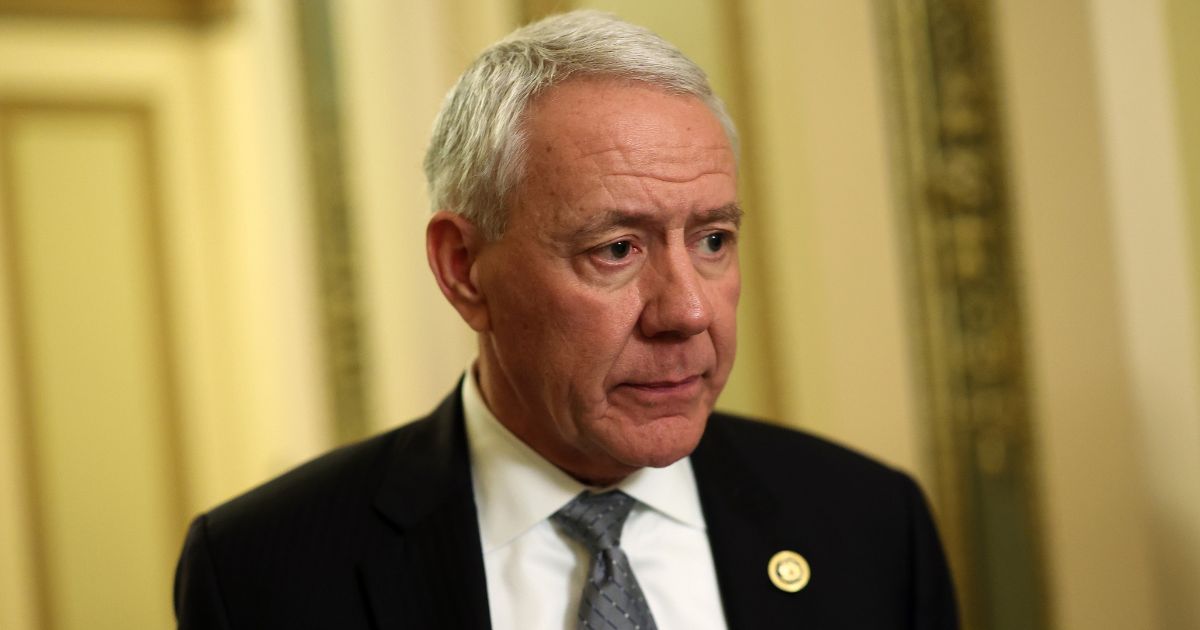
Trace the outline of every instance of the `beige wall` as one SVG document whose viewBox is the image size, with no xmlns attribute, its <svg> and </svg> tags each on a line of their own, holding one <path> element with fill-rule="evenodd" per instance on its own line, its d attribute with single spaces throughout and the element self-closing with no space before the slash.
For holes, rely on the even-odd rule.
<svg viewBox="0 0 1200 630">
<path fill-rule="evenodd" d="M 124 604 L 144 599 L 146 585 L 162 585 L 171 575 L 170 557 L 184 518 L 178 433 L 168 353 L 163 346 L 161 290 L 152 217 L 159 210 L 144 188 L 145 173 L 151 162 L 144 111 L 134 108 L 30 108 L 10 108 L 4 130 L 7 153 L 9 242 L 20 246 L 10 256 L 21 335 L 23 427 L 29 434 L 25 468 L 37 493 L 33 518 L 41 540 L 34 557 L 42 564 L 50 596 L 45 610 L 58 628 L 146 626 L 170 617 L 168 602 L 161 599 L 128 610 Z M 96 579 L 100 567 L 119 569 L 123 579 Z"/>
<path fill-rule="evenodd" d="M 1164 627 L 1200 627 L 1200 604 L 1194 596 L 1200 580 L 1200 338 L 1190 223 L 1180 129 L 1180 93 L 1173 85 L 1174 74 L 1168 48 L 1167 13 L 1162 2 L 1128 3 L 1111 0 L 1093 0 L 1092 22 L 1107 165 L 1107 183 L 1111 192 L 1123 330 L 1128 362 L 1124 369 L 1132 390 L 1137 438 L 1130 446 L 1142 452 L 1155 587 Z"/>
<path fill-rule="evenodd" d="M 1004 3 L 996 9 L 1011 150 L 1013 192 L 1020 234 L 1020 259 L 1024 277 L 1037 436 L 1041 453 L 1043 513 L 1055 628 L 1156 628 L 1149 574 L 1148 530 L 1143 514 L 1140 459 L 1129 446 L 1135 439 L 1130 388 L 1125 378 L 1112 223 L 1100 137 L 1101 126 L 1086 5 L 1081 1 L 1056 3 L 1048 16 L 1045 2 Z"/>
<path fill-rule="evenodd" d="M 120 627 L 126 623 L 158 623 L 169 618 L 169 607 L 156 602 L 122 614 L 121 607 L 165 592 L 161 582 L 170 575 L 169 549 L 176 546 L 184 508 L 175 501 L 185 489 L 172 479 L 180 458 L 164 435 L 179 427 L 170 411 L 161 324 L 166 321 L 156 303 L 162 288 L 154 279 L 151 219 L 162 212 L 153 195 L 149 134 L 173 121 L 147 117 L 150 98 L 140 80 L 155 75 L 170 88 L 186 91 L 185 85 L 159 73 L 188 59 L 188 50 L 172 33 L 141 31 L 136 42 L 117 46 L 97 32 L 64 31 L 33 23 L 5 23 L 0 38 L 0 82 L 9 121 L 0 141 L 6 150 L 4 213 L 9 220 L 4 246 L 7 321 L 3 372 L 10 376 L 1 424 L 17 455 L 5 461 L 5 475 L 25 490 L 24 502 L 4 506 L 8 526 L 1 553 L 25 564 L 25 573 L 5 576 L 0 609 L 6 627 L 31 627 L 39 616 L 64 627 Z M 127 582 L 104 579 L 123 566 L 129 568 Z M 107 61 L 119 68 L 107 76 L 96 69 Z M 135 65 L 139 50 L 155 55 Z"/>
<path fill-rule="evenodd" d="M 165 375 L 103 345 L 77 356 L 118 373 L 153 373 L 138 414 L 66 409 L 43 450 L 31 451 L 23 440 L 16 348 L 9 251 L 0 261 L 0 556 L 0 628 L 38 628 L 37 540 L 66 535 L 60 550 L 79 559 L 83 533 L 64 524 L 85 501 L 77 489 L 31 497 L 26 470 L 52 470 L 80 447 L 130 452 L 105 490 L 113 501 L 145 483 L 137 509 L 116 511 L 145 532 L 137 573 L 118 592 L 78 587 L 81 577 L 62 568 L 47 571 L 49 598 L 70 598 L 58 628 L 123 597 L 154 625 L 169 625 L 169 571 L 182 534 L 173 497 L 146 471 L 181 467 L 183 512 L 195 513 L 328 447 L 332 440 L 317 312 L 310 202 L 292 18 L 285 1 L 245 0 L 232 18 L 200 30 L 151 22 L 42 21 L 0 17 L 0 100 L 133 104 L 147 111 L 156 169 L 139 172 L 137 155 L 119 153 L 135 132 L 101 120 L 113 167 L 138 191 L 156 190 L 161 223 L 165 302 L 180 448 L 174 456 L 153 445 L 168 425 L 151 399 L 169 388 Z M 1200 588 L 1200 430 L 1196 287 L 1200 285 L 1198 173 L 1200 103 L 1195 88 L 1194 2 L 994 2 L 1022 276 L 1053 620 L 1056 628 L 1184 628 L 1200 624 L 1193 593 Z M 704 63 L 742 121 L 747 209 L 740 359 L 722 406 L 815 430 L 928 478 L 930 455 L 918 410 L 901 231 L 889 181 L 887 103 L 871 3 L 761 0 L 654 3 L 596 0 L 576 4 L 606 8 L 658 29 Z M 354 212 L 372 423 L 379 430 L 421 415 L 446 393 L 475 350 L 469 331 L 442 301 L 425 268 L 422 233 L 428 210 L 419 163 L 440 97 L 475 51 L 514 26 L 523 3 L 512 0 L 336 3 L 335 22 L 350 206 Z M 56 206 L 88 207 L 145 222 L 117 193 L 58 186 L 42 172 L 28 181 Z M 26 166 L 65 161 L 85 134 L 54 125 L 35 129 L 34 143 L 55 157 L 23 153 Z M 111 309 L 137 308 L 136 283 L 109 280 L 96 305 Z M 24 508 L 34 499 L 53 500 L 52 527 L 37 529 Z M 53 290 L 62 270 L 43 265 L 24 284 Z M 126 344 L 160 344 L 144 326 L 120 332 Z M 105 260 L 147 271 L 143 262 L 117 256 Z M 30 251 L 53 260 L 58 243 Z M 62 478 L 77 479 L 87 471 L 68 465 Z M 68 429 L 83 422 L 97 434 Z"/>
<path fill-rule="evenodd" d="M 0 18 L 0 100 L 44 106 L 133 107 L 146 113 L 151 169 L 143 169 L 144 155 L 127 150 L 137 134 L 108 120 L 56 121 L 27 128 L 15 164 L 26 171 L 23 197 L 3 210 L 28 215 L 39 198 L 57 210 L 74 209 L 61 225 L 97 221 L 89 230 L 130 220 L 129 231 L 149 234 L 148 215 L 127 200 L 152 199 L 161 239 L 162 265 L 150 264 L 119 246 L 98 251 L 79 247 L 104 241 L 71 231 L 50 229 L 57 241 L 35 241 L 31 235 L 0 235 L 19 240 L 24 277 L 22 294 L 56 309 L 33 314 L 43 339 L 78 339 L 71 347 L 48 345 L 15 328 L 6 290 L 0 359 L 0 479 L 0 628 L 36 628 L 42 598 L 56 628 L 160 627 L 170 625 L 170 580 L 186 517 L 326 448 L 329 442 L 314 306 L 311 248 L 295 92 L 294 42 L 284 2 L 243 2 L 237 19 L 204 30 L 153 22 Z M 133 326 L 140 304 L 138 276 L 118 271 L 121 265 L 140 274 L 163 272 L 165 316 L 151 326 Z M 35 418 L 20 408 L 13 335 L 20 335 L 32 364 L 57 368 L 22 375 L 36 386 L 26 398 L 41 411 Z M 138 360 L 146 346 L 174 357 L 173 375 Z M 155 402 L 129 408 L 140 397 L 152 401 L 173 387 L 177 413 L 152 412 Z M 126 327 L 97 330 L 74 325 L 106 312 Z M 174 453 L 158 445 L 160 432 L 177 425 L 182 448 Z M 93 166 L 75 143 L 98 134 L 99 159 Z M 86 176 L 103 175 L 127 188 L 85 188 Z M 64 266 L 71 251 L 98 257 L 92 265 Z M 12 285 L 11 249 L 4 240 L 4 289 Z M 36 422 L 37 450 L 28 450 L 23 425 Z M 41 493 L 29 497 L 29 470 L 38 471 Z M 113 404 L 88 404 L 85 392 L 104 394 Z M 160 471 L 176 467 L 184 471 L 182 484 Z M 41 505 L 42 523 L 28 518 L 30 504 Z M 171 332 L 165 344 L 155 327 L 160 323 Z M 96 549 L 100 535 L 109 536 L 109 549 Z M 39 257 L 56 263 L 29 265 L 27 257 Z M 46 582 L 34 581 L 40 563 Z M 164 482 L 172 491 L 150 490 Z M 39 222 L 54 216 L 36 211 Z"/>
<path fill-rule="evenodd" d="M 928 479 L 931 468 L 922 431 L 917 423 L 914 396 L 916 377 L 909 341 L 899 218 L 891 188 L 881 60 L 870 2 L 758 2 L 745 3 L 746 61 L 752 72 L 749 125 L 753 126 L 757 162 L 754 175 L 763 236 L 760 274 L 747 281 L 761 283 L 769 296 L 756 315 L 768 324 L 761 333 L 775 349 L 769 362 L 757 369 L 772 372 L 780 403 L 780 419 L 826 435 Z"/>
<path fill-rule="evenodd" d="M 1195 283 L 1184 201 L 1186 189 L 1177 143 L 1177 101 L 1166 47 L 1165 20 L 1161 3 L 1083 2 L 997 4 L 1026 281 L 1038 425 L 1041 439 L 1047 547 L 1057 628 L 1184 628 L 1199 624 L 1193 594 L 1199 585 L 1200 529 L 1200 421 L 1197 398 Z"/>
<path fill-rule="evenodd" d="M 1195 36 L 1200 30 L 1200 3 L 1189 0 L 1165 0 L 1165 22 L 1168 36 L 1171 70 L 1171 82 L 1177 101 L 1176 114 L 1178 125 L 1182 179 L 1186 188 L 1186 206 L 1188 210 L 1190 229 L 1190 242 L 1197 286 L 1200 286 L 1200 238 L 1200 40 Z"/>
<path fill-rule="evenodd" d="M 374 426 L 381 430 L 428 413 L 449 391 L 474 355 L 474 337 L 441 295 L 429 271 L 424 248 L 424 228 L 430 212 L 421 163 L 441 98 L 472 56 L 486 44 L 507 32 L 516 21 L 502 2 L 472 2 L 473 12 L 446 2 L 340 3 L 335 18 L 337 39 L 341 44 L 338 69 L 342 82 L 349 202 L 354 209 L 362 283 L 368 369 L 367 382 Z"/>
</svg>

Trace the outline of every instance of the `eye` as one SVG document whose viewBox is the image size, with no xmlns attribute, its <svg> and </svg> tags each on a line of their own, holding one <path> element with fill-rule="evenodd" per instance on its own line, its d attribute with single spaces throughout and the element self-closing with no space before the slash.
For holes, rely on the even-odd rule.
<svg viewBox="0 0 1200 630">
<path fill-rule="evenodd" d="M 729 235 L 723 232 L 714 232 L 703 237 L 700 242 L 700 247 L 705 253 L 712 254 L 718 253 L 725 245 Z"/>
<path fill-rule="evenodd" d="M 633 250 L 633 245 L 631 241 L 627 240 L 621 240 L 602 246 L 596 250 L 599 257 L 607 261 L 619 261 L 628 257 Z"/>
<path fill-rule="evenodd" d="M 612 272 L 629 269 L 640 261 L 645 252 L 642 242 L 637 235 L 614 235 L 611 240 L 605 243 L 595 245 L 585 251 L 586 259 L 590 261 L 592 267 L 605 272 Z"/>
</svg>

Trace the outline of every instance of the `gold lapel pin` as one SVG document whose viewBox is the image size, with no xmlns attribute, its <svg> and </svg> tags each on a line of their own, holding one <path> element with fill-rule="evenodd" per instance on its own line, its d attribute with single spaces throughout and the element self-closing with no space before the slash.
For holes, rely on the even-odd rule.
<svg viewBox="0 0 1200 630">
<path fill-rule="evenodd" d="M 811 568 L 803 556 L 791 550 L 782 550 L 773 555 L 768 564 L 768 575 L 771 581 L 776 587 L 785 592 L 794 593 L 799 591 L 807 585 L 811 577 Z"/>
</svg>

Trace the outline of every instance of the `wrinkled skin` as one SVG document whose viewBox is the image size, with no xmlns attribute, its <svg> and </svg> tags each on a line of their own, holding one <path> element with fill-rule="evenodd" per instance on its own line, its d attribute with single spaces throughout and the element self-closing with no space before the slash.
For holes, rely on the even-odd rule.
<svg viewBox="0 0 1200 630">
<path fill-rule="evenodd" d="M 528 162 L 525 177 L 510 199 L 508 227 L 502 237 L 479 247 L 471 273 L 481 297 L 479 378 L 488 405 L 513 433 L 554 464 L 579 480 L 598 485 L 611 484 L 643 466 L 664 467 L 690 454 L 699 441 L 713 405 L 730 374 L 736 347 L 736 310 L 740 289 L 737 243 L 738 220 L 735 155 L 717 119 L 697 98 L 670 94 L 648 85 L 606 79 L 576 78 L 554 87 L 533 101 L 527 113 Z"/>
</svg>

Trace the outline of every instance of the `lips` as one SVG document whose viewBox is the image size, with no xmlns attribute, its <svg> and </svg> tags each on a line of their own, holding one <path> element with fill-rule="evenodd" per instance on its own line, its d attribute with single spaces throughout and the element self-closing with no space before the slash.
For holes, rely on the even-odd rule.
<svg viewBox="0 0 1200 630">
<path fill-rule="evenodd" d="M 685 389 L 698 383 L 701 378 L 700 374 L 684 378 L 675 380 L 639 381 L 630 381 L 622 384 L 635 389 L 651 392 L 668 392 Z"/>
<path fill-rule="evenodd" d="M 617 389 L 612 391 L 610 401 L 627 406 L 632 410 L 637 409 L 634 414 L 648 419 L 666 415 L 687 415 L 695 411 L 696 402 L 703 400 L 704 379 L 701 373 L 690 377 L 675 379 L 633 380 L 617 385 Z"/>
<path fill-rule="evenodd" d="M 663 380 L 635 380 L 622 383 L 612 393 L 619 398 L 643 408 L 652 408 L 660 412 L 684 413 L 691 409 L 703 392 L 704 382 L 703 375 L 694 375 L 686 378 Z"/>
</svg>

